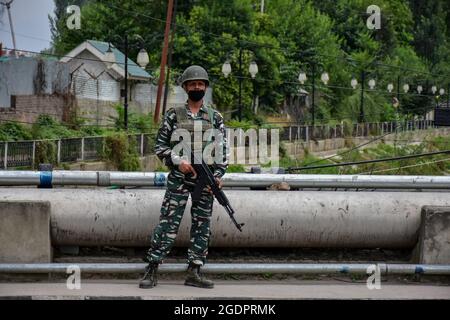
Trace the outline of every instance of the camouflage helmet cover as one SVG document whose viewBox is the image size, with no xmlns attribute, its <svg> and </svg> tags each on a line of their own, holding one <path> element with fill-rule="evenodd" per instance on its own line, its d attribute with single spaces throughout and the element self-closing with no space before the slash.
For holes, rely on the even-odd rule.
<svg viewBox="0 0 450 320">
<path fill-rule="evenodd" d="M 201 80 L 205 81 L 206 85 L 209 85 L 209 79 L 207 71 L 202 67 L 197 65 L 192 65 L 185 69 L 180 79 L 181 85 L 183 86 L 187 81 L 196 80 Z"/>
</svg>

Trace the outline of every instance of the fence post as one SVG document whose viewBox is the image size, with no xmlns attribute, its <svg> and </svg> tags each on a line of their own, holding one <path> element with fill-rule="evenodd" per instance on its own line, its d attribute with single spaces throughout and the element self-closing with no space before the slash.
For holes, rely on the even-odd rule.
<svg viewBox="0 0 450 320">
<path fill-rule="evenodd" d="M 308 144 L 309 141 L 309 128 L 308 124 L 305 128 L 305 139 Z"/>
<path fill-rule="evenodd" d="M 60 164 L 61 160 L 61 139 L 59 139 L 57 143 L 57 164 Z"/>
<path fill-rule="evenodd" d="M 33 170 L 35 168 L 34 163 L 35 165 L 35 161 L 36 147 L 36 142 L 37 141 L 33 140 L 32 151 L 32 166 Z"/>
<path fill-rule="evenodd" d="M 84 161 L 84 136 L 81 140 L 81 160 Z"/>
<path fill-rule="evenodd" d="M 7 170 L 7 158 L 8 146 L 8 142 L 5 142 L 4 149 L 4 169 Z"/>
<path fill-rule="evenodd" d="M 140 152 L 142 158 L 144 155 L 144 135 L 145 134 L 141 133 L 140 138 Z"/>
<path fill-rule="evenodd" d="M 291 143 L 292 139 L 292 126 L 289 126 L 289 140 Z"/>
</svg>

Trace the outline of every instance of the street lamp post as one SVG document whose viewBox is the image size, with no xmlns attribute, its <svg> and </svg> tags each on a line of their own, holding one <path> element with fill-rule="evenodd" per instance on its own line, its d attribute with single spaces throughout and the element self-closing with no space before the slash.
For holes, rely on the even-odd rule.
<svg viewBox="0 0 450 320">
<path fill-rule="evenodd" d="M 238 111 L 238 115 L 239 121 L 242 121 L 242 48 L 240 48 L 239 51 L 239 73 L 238 77 L 239 81 L 239 90 Z"/>
<path fill-rule="evenodd" d="M 115 37 L 119 39 L 122 44 L 118 46 L 124 49 L 125 62 L 124 60 L 124 83 L 125 87 L 124 92 L 124 127 L 127 132 L 128 128 L 128 51 L 130 46 L 135 48 L 136 44 L 129 44 L 128 34 L 125 34 L 124 39 L 116 35 Z M 148 53 L 143 47 L 143 39 L 138 34 L 133 37 L 138 38 L 140 50 L 137 57 L 137 62 L 144 70 L 149 61 Z M 111 43 L 109 43 L 109 47 L 106 53 L 105 60 L 111 63 L 115 63 L 115 56 L 113 50 L 112 52 Z"/>
<path fill-rule="evenodd" d="M 312 105 L 311 107 L 312 125 L 314 129 L 315 119 L 315 98 L 316 84 L 315 79 L 317 70 L 316 69 L 316 64 L 312 62 L 311 67 L 312 95 L 311 99 Z M 329 80 L 330 80 L 329 75 L 326 71 L 321 74 L 321 81 L 326 85 L 327 85 Z M 305 72 L 301 71 L 299 74 L 298 79 L 301 84 L 303 84 L 307 80 L 307 76 Z"/>
<path fill-rule="evenodd" d="M 239 62 L 238 77 L 239 85 L 238 108 L 238 117 L 239 121 L 242 121 L 242 85 L 243 77 L 242 66 L 242 62 L 243 48 L 239 48 Z M 251 75 L 251 76 L 253 80 L 258 72 L 258 67 L 255 61 L 252 61 L 249 66 L 248 70 Z M 227 59 L 223 65 L 222 68 L 222 72 L 226 78 L 231 72 L 231 65 L 229 60 Z"/>
<path fill-rule="evenodd" d="M 397 122 L 399 121 L 399 116 L 400 100 L 400 74 L 397 78 L 397 97 L 398 105 L 396 109 L 396 122 Z M 396 123 L 396 128 L 398 124 Z"/>
<path fill-rule="evenodd" d="M 449 108 L 450 106 L 450 83 L 448 83 L 447 90 L 447 108 Z"/>
<path fill-rule="evenodd" d="M 360 123 L 364 122 L 364 98 L 365 80 L 365 71 L 362 71 L 361 74 L 361 93 L 360 106 L 360 110 L 359 121 Z"/>
<path fill-rule="evenodd" d="M 312 64 L 312 123 L 313 129 L 314 131 L 315 119 L 315 83 L 316 69 L 316 65 L 314 64 Z"/>
</svg>

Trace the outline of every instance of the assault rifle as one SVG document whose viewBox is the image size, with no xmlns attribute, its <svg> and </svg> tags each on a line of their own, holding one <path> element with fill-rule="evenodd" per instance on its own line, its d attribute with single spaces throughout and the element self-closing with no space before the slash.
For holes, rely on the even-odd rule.
<svg viewBox="0 0 450 320">
<path fill-rule="evenodd" d="M 210 169 L 202 158 L 201 163 L 197 159 L 191 150 L 191 158 L 192 162 L 191 164 L 197 174 L 196 185 L 193 192 L 192 196 L 192 200 L 196 201 L 200 200 L 201 194 L 203 190 L 206 186 L 210 187 L 213 194 L 218 201 L 225 209 L 229 215 L 232 221 L 239 231 L 242 232 L 242 227 L 244 223 L 238 224 L 234 217 L 235 210 L 231 206 L 228 199 L 224 193 L 217 184 L 214 176 Z"/>
</svg>

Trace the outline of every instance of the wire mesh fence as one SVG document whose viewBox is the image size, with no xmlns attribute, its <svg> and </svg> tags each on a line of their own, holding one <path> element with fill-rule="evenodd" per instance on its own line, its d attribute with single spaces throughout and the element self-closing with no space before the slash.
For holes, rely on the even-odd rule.
<svg viewBox="0 0 450 320">
<path fill-rule="evenodd" d="M 0 142 L 0 169 L 6 168 L 5 167 L 5 146 L 6 142 Z"/>
<path fill-rule="evenodd" d="M 35 163 L 39 163 L 47 161 L 51 163 L 66 163 L 80 161 L 88 161 L 103 160 L 106 142 L 106 136 L 97 136 L 96 137 L 68 138 L 53 140 L 44 140 L 0 142 L 0 169 L 4 169 L 16 167 L 33 167 Z M 424 130 L 435 127 L 433 120 L 422 120 L 418 121 L 392 122 L 373 123 L 339 124 L 332 126 L 328 125 L 306 126 L 292 125 L 279 129 L 279 137 L 281 141 L 303 141 L 342 138 L 348 136 L 358 137 L 373 136 L 379 136 L 387 133 L 420 130 Z M 152 133 L 134 134 L 128 134 L 129 141 L 139 156 L 154 154 L 154 148 L 156 132 Z"/>
<path fill-rule="evenodd" d="M 394 122 L 370 123 L 340 124 L 331 126 L 329 125 L 303 126 L 295 125 L 287 126 L 281 129 L 280 138 L 283 141 L 294 141 L 298 140 L 307 141 L 311 139 L 318 140 L 341 138 L 348 136 L 357 137 L 377 136 L 398 131 L 402 132 L 406 131 L 423 130 L 430 128 L 434 128 L 434 122 L 431 120 L 418 120 L 416 121 Z"/>
<path fill-rule="evenodd" d="M 98 160 L 103 154 L 105 145 L 105 141 L 103 137 L 87 137 L 89 138 L 84 138 L 84 150 L 83 152 L 84 160 Z"/>
<path fill-rule="evenodd" d="M 80 160 L 84 160 L 82 156 L 82 138 L 75 138 L 71 139 L 61 139 L 60 142 L 60 147 L 58 148 L 58 152 L 59 156 L 58 158 L 60 162 L 74 162 Z"/>
<path fill-rule="evenodd" d="M 23 141 L 25 142 L 8 143 L 7 162 L 9 166 L 14 167 L 31 166 L 33 162 L 33 141 Z"/>
</svg>

